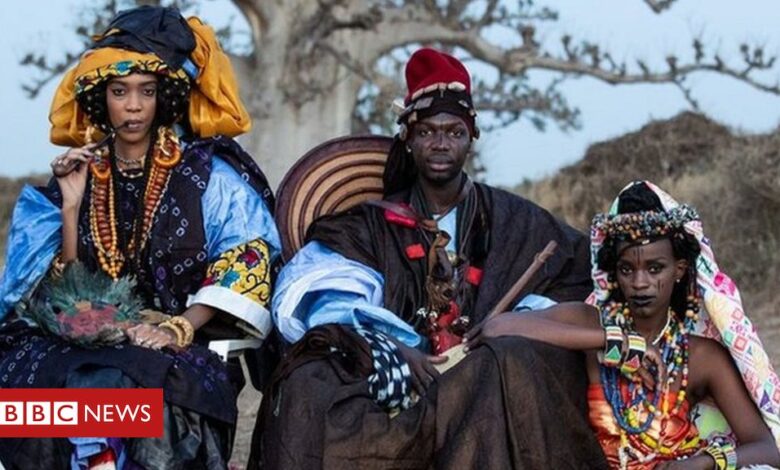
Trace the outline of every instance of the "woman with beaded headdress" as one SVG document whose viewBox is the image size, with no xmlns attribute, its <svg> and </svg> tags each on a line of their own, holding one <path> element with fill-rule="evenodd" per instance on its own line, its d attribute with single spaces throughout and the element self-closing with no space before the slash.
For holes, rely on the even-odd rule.
<svg viewBox="0 0 780 470">
<path fill-rule="evenodd" d="M 695 208 L 679 204 L 652 183 L 640 181 L 628 185 L 614 202 L 609 213 L 595 216 L 591 229 L 591 251 L 594 291 L 586 303 L 560 304 L 545 311 L 514 315 L 499 315 L 468 336 L 469 349 L 488 337 L 518 335 L 585 352 L 590 385 L 588 396 L 590 422 L 613 469 L 681 468 L 726 469 L 764 464 L 780 466 L 780 383 L 748 318 L 744 315 L 737 286 L 718 267 Z"/>
<path fill-rule="evenodd" d="M 63 79 L 55 94 L 50 113 L 52 143 L 72 147 L 52 162 L 54 177 L 46 188 L 25 187 L 13 212 L 5 270 L 0 286 L 0 387 L 35 387 L 164 388 L 166 431 L 161 439 L 0 439 L 0 459 L 7 468 L 84 468 L 102 464 L 131 468 L 226 468 L 236 422 L 236 394 L 243 381 L 241 371 L 204 347 L 213 339 L 252 336 L 263 339 L 272 325 L 268 311 L 271 265 L 280 248 L 279 237 L 272 218 L 273 198 L 262 171 L 231 137 L 247 131 L 251 121 L 240 100 L 230 62 L 218 44 L 213 30 L 194 17 L 186 20 L 174 8 L 142 7 L 120 13 Z"/>
</svg>

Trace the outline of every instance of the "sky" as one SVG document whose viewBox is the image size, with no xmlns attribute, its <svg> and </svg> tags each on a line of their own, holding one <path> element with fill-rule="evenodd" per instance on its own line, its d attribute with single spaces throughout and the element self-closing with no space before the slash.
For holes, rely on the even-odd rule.
<svg viewBox="0 0 780 470">
<path fill-rule="evenodd" d="M 662 65 L 666 56 L 672 53 L 684 60 L 692 56 L 691 40 L 698 36 L 707 44 L 714 45 L 721 56 L 739 64 L 738 46 L 745 42 L 764 46 L 768 55 L 780 55 L 779 1 L 773 0 L 678 0 L 671 9 L 660 15 L 655 14 L 640 0 L 537 0 L 536 5 L 553 7 L 560 12 L 560 21 L 537 28 L 537 38 L 544 45 L 557 46 L 561 34 L 568 33 L 575 39 L 596 42 L 619 59 L 641 59 L 650 64 Z M 487 182 L 511 187 L 524 179 L 539 179 L 581 159 L 589 145 L 636 130 L 651 120 L 669 118 L 690 107 L 678 89 L 670 85 L 635 85 L 611 86 L 590 78 L 568 79 L 561 87 L 570 103 L 581 110 L 582 129 L 564 132 L 551 125 L 546 132 L 539 132 L 530 123 L 523 121 L 483 135 L 478 144 L 487 166 Z M 14 3 L 13 8 L 5 8 L 3 27 L 0 31 L 0 56 L 6 72 L 0 75 L 0 128 L 6 129 L 4 154 L 0 159 L 0 176 L 19 176 L 48 171 L 48 163 L 63 150 L 48 142 L 48 110 L 58 79 L 49 83 L 35 100 L 28 99 L 20 86 L 31 81 L 34 72 L 17 64 L 27 50 L 46 50 L 55 53 L 77 45 L 72 30 L 80 0 L 32 0 Z M 741 82 L 711 73 L 697 73 L 687 80 L 703 111 L 718 121 L 745 133 L 760 133 L 775 129 L 780 123 L 780 97 L 761 92 Z M 224 1 L 208 1 L 201 10 L 201 18 L 218 27 L 238 13 Z M 780 78 L 779 64 L 772 72 L 759 77 L 772 84 Z M 549 74 L 538 73 L 530 75 L 541 84 L 549 79 Z"/>
</svg>

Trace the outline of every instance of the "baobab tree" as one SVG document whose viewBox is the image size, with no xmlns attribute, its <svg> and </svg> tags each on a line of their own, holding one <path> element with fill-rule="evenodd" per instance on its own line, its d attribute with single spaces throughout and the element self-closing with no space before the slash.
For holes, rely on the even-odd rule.
<svg viewBox="0 0 780 470">
<path fill-rule="evenodd" d="M 769 93 L 780 94 L 778 83 L 764 83 L 756 78 L 756 72 L 773 68 L 775 59 L 758 46 L 741 45 L 741 56 L 727 60 L 708 50 L 700 39 L 693 38 L 691 60 L 684 61 L 676 56 L 666 56 L 664 65 L 654 68 L 641 61 L 629 63 L 616 60 L 596 44 L 563 35 L 555 46 L 545 48 L 537 42 L 536 31 L 559 17 L 554 9 L 536 6 L 532 0 L 507 1 L 499 0 L 231 0 L 246 21 L 250 38 L 242 49 L 228 46 L 254 126 L 244 143 L 275 184 L 300 154 L 324 140 L 352 132 L 391 131 L 392 117 L 389 112 L 391 99 L 403 95 L 401 67 L 411 48 L 423 44 L 435 44 L 493 71 L 491 80 L 475 74 L 473 87 L 477 109 L 496 127 L 527 118 L 540 128 L 549 122 L 565 128 L 578 126 L 579 113 L 558 89 L 558 79 L 540 88 L 529 81 L 529 70 L 546 70 L 562 78 L 585 75 L 613 85 L 642 83 L 675 84 L 692 105 L 696 105 L 684 80 L 693 72 L 708 71 L 729 76 Z M 117 11 L 139 4 L 176 4 L 185 14 L 198 11 L 197 0 L 153 1 L 108 0 L 85 6 L 84 22 L 75 30 L 88 46 L 90 33 L 101 30 Z M 31 51 L 22 62 L 35 67 L 40 75 L 26 90 L 32 96 L 71 65 L 82 51 L 71 51 L 56 60 Z M 676 0 L 643 0 L 657 15 L 672 7 Z M 218 32 L 222 38 L 229 39 L 234 32 L 229 25 Z M 505 37 L 499 42 L 486 31 L 498 28 Z"/>
</svg>

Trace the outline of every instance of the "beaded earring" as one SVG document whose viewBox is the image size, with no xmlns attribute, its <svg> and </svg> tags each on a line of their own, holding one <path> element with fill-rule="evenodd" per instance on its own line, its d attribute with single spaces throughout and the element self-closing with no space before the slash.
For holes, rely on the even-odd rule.
<svg viewBox="0 0 780 470">
<path fill-rule="evenodd" d="M 685 319 L 686 325 L 692 330 L 694 326 L 699 320 L 699 315 L 701 307 L 701 298 L 699 294 L 698 286 L 696 280 L 696 272 L 694 267 L 688 267 L 688 276 L 689 282 L 687 288 Z"/>
</svg>

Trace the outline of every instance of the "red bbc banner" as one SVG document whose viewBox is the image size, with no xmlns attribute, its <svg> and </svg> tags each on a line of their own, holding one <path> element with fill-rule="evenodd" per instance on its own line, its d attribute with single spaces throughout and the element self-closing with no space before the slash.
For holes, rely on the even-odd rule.
<svg viewBox="0 0 780 470">
<path fill-rule="evenodd" d="M 0 438 L 51 437 L 114 437 L 118 438 L 141 437 L 162 437 L 164 420 L 163 409 L 163 389 L 98 389 L 74 388 L 70 389 L 0 389 Z"/>
</svg>

